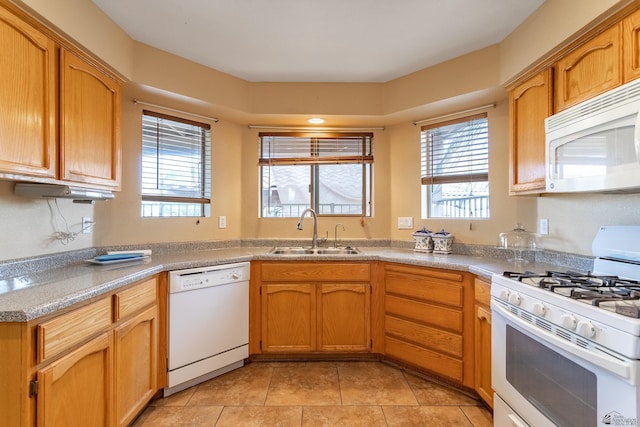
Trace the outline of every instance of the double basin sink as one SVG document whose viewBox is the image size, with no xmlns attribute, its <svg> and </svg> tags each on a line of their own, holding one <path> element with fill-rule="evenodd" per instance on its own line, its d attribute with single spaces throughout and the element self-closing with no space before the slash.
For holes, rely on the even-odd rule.
<svg viewBox="0 0 640 427">
<path fill-rule="evenodd" d="M 353 255 L 362 253 L 356 248 L 346 246 L 348 247 L 326 248 L 296 247 L 275 247 L 268 253 L 275 255 Z"/>
</svg>

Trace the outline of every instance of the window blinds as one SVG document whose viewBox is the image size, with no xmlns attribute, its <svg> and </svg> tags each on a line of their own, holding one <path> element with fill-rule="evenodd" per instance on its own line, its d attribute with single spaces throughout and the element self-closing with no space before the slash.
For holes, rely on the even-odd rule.
<svg viewBox="0 0 640 427">
<path fill-rule="evenodd" d="M 168 201 L 198 203 L 209 203 L 210 175 L 207 171 L 210 160 L 210 125 L 164 115 L 159 113 L 143 110 L 142 127 L 142 199 L 153 201 Z"/>
<path fill-rule="evenodd" d="M 316 164 L 367 163 L 373 163 L 373 133 L 341 135 L 333 134 L 265 133 L 259 133 L 259 165 Z"/>
<path fill-rule="evenodd" d="M 488 122 L 486 113 L 469 117 L 421 127 L 421 169 L 422 185 L 436 184 L 488 181 Z"/>
</svg>

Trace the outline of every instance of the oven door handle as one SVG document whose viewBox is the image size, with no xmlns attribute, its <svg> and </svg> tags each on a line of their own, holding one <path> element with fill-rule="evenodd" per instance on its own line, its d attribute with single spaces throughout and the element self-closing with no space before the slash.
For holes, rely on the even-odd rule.
<svg viewBox="0 0 640 427">
<path fill-rule="evenodd" d="M 600 368 L 619 376 L 631 383 L 635 383 L 637 379 L 631 378 L 630 367 L 625 361 L 604 353 L 599 354 L 584 349 L 552 334 L 544 331 L 535 327 L 516 316 L 511 313 L 499 303 L 492 300 L 491 307 L 494 313 L 502 316 L 517 325 L 522 329 L 544 341 L 546 341 L 562 349 L 568 353 L 581 358 L 591 363 Z"/>
</svg>

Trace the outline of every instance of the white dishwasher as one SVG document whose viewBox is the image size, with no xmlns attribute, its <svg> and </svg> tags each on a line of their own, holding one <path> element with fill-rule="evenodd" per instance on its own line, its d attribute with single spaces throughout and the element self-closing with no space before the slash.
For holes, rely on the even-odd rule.
<svg viewBox="0 0 640 427">
<path fill-rule="evenodd" d="M 249 315 L 249 289 L 250 267 L 248 262 L 238 263 L 173 271 L 169 272 L 168 331 L 168 371 L 167 386 L 164 390 L 164 397 L 242 366 L 248 355 Z"/>
</svg>

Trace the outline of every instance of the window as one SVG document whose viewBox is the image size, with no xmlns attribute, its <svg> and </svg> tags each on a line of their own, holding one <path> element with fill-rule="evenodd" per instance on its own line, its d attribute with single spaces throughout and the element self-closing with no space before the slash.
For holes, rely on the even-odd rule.
<svg viewBox="0 0 640 427">
<path fill-rule="evenodd" d="M 307 208 L 312 207 L 318 215 L 363 216 L 371 216 L 371 200 L 373 157 L 373 134 L 337 133 L 333 134 L 277 133 L 259 133 L 259 153 L 261 212 L 261 217 L 297 217 Z"/>
<path fill-rule="evenodd" d="M 196 217 L 209 216 L 210 209 L 210 184 L 211 144 L 210 125 L 191 121 L 144 110 L 142 120 L 142 177 L 141 181 L 142 203 L 142 217 Z"/>
<path fill-rule="evenodd" d="M 423 217 L 430 218 L 489 218 L 488 147 L 488 124 L 487 113 L 421 127 L 421 180 L 423 193 Z"/>
</svg>

